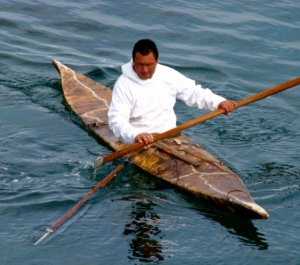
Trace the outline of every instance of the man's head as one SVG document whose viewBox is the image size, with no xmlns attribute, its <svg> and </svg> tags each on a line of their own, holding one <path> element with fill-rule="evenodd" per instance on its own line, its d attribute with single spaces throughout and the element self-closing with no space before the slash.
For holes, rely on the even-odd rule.
<svg viewBox="0 0 300 265">
<path fill-rule="evenodd" d="M 144 80 L 148 79 L 152 77 L 155 71 L 156 66 L 158 62 L 159 53 L 156 45 L 152 40 L 148 39 L 142 39 L 135 43 L 132 53 L 133 67 L 133 68 L 136 73 L 139 77 L 140 79 Z"/>
</svg>

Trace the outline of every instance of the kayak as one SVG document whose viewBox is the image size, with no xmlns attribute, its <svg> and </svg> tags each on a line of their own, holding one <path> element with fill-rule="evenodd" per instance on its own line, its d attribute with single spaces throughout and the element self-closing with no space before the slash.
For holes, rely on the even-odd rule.
<svg viewBox="0 0 300 265">
<path fill-rule="evenodd" d="M 218 207 L 224 208 L 227 211 L 249 218 L 258 219 L 267 219 L 269 215 L 266 210 L 256 203 L 247 189 L 241 178 L 218 159 L 203 148 L 201 145 L 192 143 L 191 139 L 184 135 L 178 135 L 178 136 L 160 141 L 151 145 L 151 147 L 128 156 L 128 160 L 143 170 L 181 190 L 211 202 Z M 107 113 L 112 95 L 112 90 L 82 74 L 75 71 L 55 59 L 53 63 L 57 70 L 60 76 L 63 93 L 66 103 L 70 108 L 80 119 L 87 130 L 98 140 L 104 143 L 113 150 L 117 151 L 127 146 L 114 136 L 108 125 Z"/>
</svg>

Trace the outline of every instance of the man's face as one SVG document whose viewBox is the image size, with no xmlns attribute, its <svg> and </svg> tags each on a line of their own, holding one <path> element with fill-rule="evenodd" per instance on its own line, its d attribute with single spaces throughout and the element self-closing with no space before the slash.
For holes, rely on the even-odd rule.
<svg viewBox="0 0 300 265">
<path fill-rule="evenodd" d="M 142 54 L 138 52 L 135 54 L 135 58 L 133 60 L 133 68 L 136 73 L 139 77 L 139 78 L 143 80 L 150 79 L 153 75 L 154 74 L 157 63 L 157 61 L 154 56 L 152 52 L 146 55 L 142 55 Z"/>
</svg>

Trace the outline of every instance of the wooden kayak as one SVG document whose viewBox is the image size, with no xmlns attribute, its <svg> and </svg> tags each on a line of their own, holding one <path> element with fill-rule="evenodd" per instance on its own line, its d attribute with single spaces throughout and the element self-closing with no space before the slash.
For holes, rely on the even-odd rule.
<svg viewBox="0 0 300 265">
<path fill-rule="evenodd" d="M 256 204 L 240 177 L 202 147 L 198 144 L 193 144 L 190 138 L 182 135 L 173 138 L 160 141 L 149 148 L 141 151 L 129 157 L 130 162 L 154 176 L 182 190 L 212 202 L 218 206 L 248 218 L 261 219 L 266 219 L 270 216 L 265 209 Z M 108 126 L 107 112 L 111 100 L 112 90 L 73 70 L 56 60 L 52 61 L 60 75 L 63 92 L 66 103 L 71 109 L 81 120 L 83 124 L 97 139 L 102 141 L 114 150 L 119 150 L 125 147 L 112 133 Z"/>
</svg>

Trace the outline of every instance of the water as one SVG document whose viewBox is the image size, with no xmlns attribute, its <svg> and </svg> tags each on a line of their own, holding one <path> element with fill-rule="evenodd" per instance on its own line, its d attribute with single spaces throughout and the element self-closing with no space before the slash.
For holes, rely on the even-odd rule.
<svg viewBox="0 0 300 265">
<path fill-rule="evenodd" d="M 300 176 L 299 157 L 300 150 L 299 95 L 299 87 L 285 92 L 234 113 L 189 130 L 187 134 L 221 158 L 242 177 L 256 201 L 271 213 L 268 221 L 248 221 L 240 217 L 228 216 L 206 204 L 167 186 L 131 165 L 106 189 L 100 192 L 69 222 L 53 237 L 36 247 L 32 244 L 49 225 L 75 204 L 96 181 L 93 175 L 93 161 L 97 155 L 108 153 L 107 148 L 99 144 L 83 129 L 78 121 L 64 105 L 57 74 L 50 62 L 55 58 L 101 82 L 111 86 L 118 76 L 120 65 L 129 60 L 132 45 L 138 38 L 149 37 L 156 40 L 161 53 L 161 62 L 171 66 L 227 97 L 238 99 L 299 75 L 300 47 L 300 4 L 296 0 L 274 1 L 179 1 L 50 1 L 35 0 L 27 1 L 10 1 L 0 0 L 0 58 L 0 215 L 0 264 L 7 265 L 26 264 L 37 265 L 121 264 L 300 264 L 299 233 Z M 176 108 L 180 122 L 199 115 L 200 111 L 179 103 Z M 111 165 L 101 171 L 97 179 L 109 172 Z"/>
</svg>

